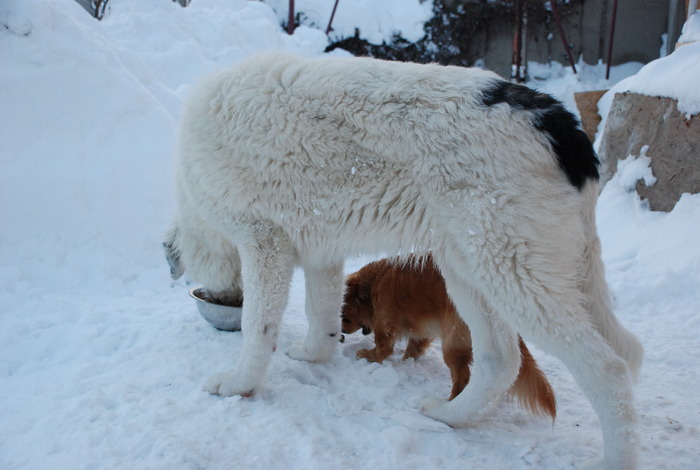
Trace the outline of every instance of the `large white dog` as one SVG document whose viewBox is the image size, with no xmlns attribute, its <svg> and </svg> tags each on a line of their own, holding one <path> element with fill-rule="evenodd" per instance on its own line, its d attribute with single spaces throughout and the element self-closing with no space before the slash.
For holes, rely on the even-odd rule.
<svg viewBox="0 0 700 470">
<path fill-rule="evenodd" d="M 287 353 L 292 358 L 316 362 L 329 360 L 339 339 L 344 257 L 360 253 L 405 253 L 431 250 L 453 301 L 473 333 L 474 368 L 471 383 L 453 401 L 429 400 L 422 405 L 423 413 L 454 426 L 466 425 L 513 383 L 521 363 L 516 332 L 565 362 L 600 417 L 604 440 L 604 468 L 617 470 L 635 468 L 635 412 L 630 384 L 641 366 L 643 351 L 639 341 L 619 324 L 611 310 L 594 218 L 598 187 L 598 160 L 575 118 L 553 98 L 501 79 L 491 73 L 475 69 L 388 62 L 365 58 L 300 59 L 279 52 L 256 56 L 195 86 L 184 108 L 177 160 L 179 214 L 166 242 L 173 259 L 217 298 L 244 297 L 242 352 L 233 370 L 212 376 L 204 387 L 214 395 L 250 395 L 262 384 L 275 345 L 294 267 L 304 267 L 309 335 Z"/>
</svg>

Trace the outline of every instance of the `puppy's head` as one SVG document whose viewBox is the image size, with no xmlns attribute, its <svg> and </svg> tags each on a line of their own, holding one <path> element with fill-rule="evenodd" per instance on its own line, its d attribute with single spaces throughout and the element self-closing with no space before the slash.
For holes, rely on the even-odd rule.
<svg viewBox="0 0 700 470">
<path fill-rule="evenodd" d="M 346 283 L 346 289 L 342 311 L 342 332 L 346 334 L 350 334 L 362 328 L 363 334 L 367 335 L 372 333 L 374 312 L 371 297 L 371 284 L 368 282 L 364 282 L 359 273 L 355 273 L 348 276 Z"/>
</svg>

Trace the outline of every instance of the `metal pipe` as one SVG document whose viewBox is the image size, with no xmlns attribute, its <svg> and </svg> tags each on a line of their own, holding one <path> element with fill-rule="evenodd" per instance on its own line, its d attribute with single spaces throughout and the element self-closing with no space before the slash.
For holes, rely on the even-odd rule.
<svg viewBox="0 0 700 470">
<path fill-rule="evenodd" d="M 669 9 L 667 27 L 667 35 L 666 40 L 665 55 L 669 55 L 673 52 L 674 46 L 677 39 L 677 32 L 678 12 L 680 0 L 669 0 Z"/>
<path fill-rule="evenodd" d="M 522 0 L 516 0 L 515 5 L 515 29 L 513 39 L 512 64 L 511 79 L 518 82 L 523 81 L 521 78 L 521 62 L 522 58 L 521 56 L 522 50 L 521 46 L 522 10 Z"/>
<path fill-rule="evenodd" d="M 289 0 L 289 7 L 288 20 L 287 31 L 289 35 L 292 35 L 294 31 L 295 27 L 294 22 L 295 15 L 295 11 L 294 0 Z"/>
<path fill-rule="evenodd" d="M 528 18 L 527 4 L 525 4 L 522 14 L 521 27 L 521 35 L 520 46 L 521 52 L 520 56 L 522 73 L 522 79 L 524 82 L 527 78 L 528 72 L 527 49 L 527 30 Z"/>
<path fill-rule="evenodd" d="M 612 59 L 613 43 L 615 30 L 616 20 L 616 15 L 618 3 L 618 0 L 614 0 L 612 13 L 610 33 L 608 45 L 608 53 L 606 71 L 606 80 L 609 79 L 611 65 Z"/>
<path fill-rule="evenodd" d="M 339 1 L 340 0 L 335 0 L 334 6 L 328 24 L 326 31 L 327 36 L 330 33 L 331 29 L 331 27 L 336 11 Z"/>
<path fill-rule="evenodd" d="M 574 60 L 567 40 L 565 34 L 558 11 L 556 4 L 556 0 L 550 0 L 550 4 L 557 28 L 565 49 L 570 65 L 575 75 L 577 73 Z"/>
</svg>

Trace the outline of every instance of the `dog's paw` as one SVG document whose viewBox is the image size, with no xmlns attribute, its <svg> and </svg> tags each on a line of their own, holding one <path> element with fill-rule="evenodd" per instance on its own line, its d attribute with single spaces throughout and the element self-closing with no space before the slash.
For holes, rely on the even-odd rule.
<svg viewBox="0 0 700 470">
<path fill-rule="evenodd" d="M 336 342 L 333 342 L 329 347 L 309 348 L 305 342 L 297 342 L 292 345 L 287 352 L 287 354 L 292 359 L 315 363 L 327 362 L 331 359 L 335 346 Z"/>
<path fill-rule="evenodd" d="M 605 468 L 604 459 L 599 457 L 599 458 L 590 459 L 578 466 L 577 465 L 577 470 L 602 470 Z"/>
<path fill-rule="evenodd" d="M 304 346 L 304 342 L 296 342 L 292 344 L 287 352 L 288 356 L 293 359 L 303 361 L 314 362 L 311 356 Z"/>
<path fill-rule="evenodd" d="M 462 423 L 455 421 L 455 413 L 450 401 L 438 398 L 432 398 L 427 398 L 421 401 L 420 406 L 420 412 L 426 416 L 445 423 L 452 427 L 459 427 Z"/>
<path fill-rule="evenodd" d="M 357 359 L 365 359 L 369 361 L 369 362 L 382 363 L 384 359 L 389 356 L 382 356 L 378 353 L 376 349 L 359 349 L 356 354 Z"/>
<path fill-rule="evenodd" d="M 298 361 L 315 362 L 328 362 L 333 354 L 333 350 L 322 350 L 310 351 L 304 342 L 293 343 L 287 352 L 287 356 Z"/>
<path fill-rule="evenodd" d="M 209 378 L 204 385 L 204 389 L 212 395 L 218 395 L 226 397 L 237 395 L 244 397 L 248 397 L 252 396 L 254 392 L 254 388 L 249 385 L 241 383 L 238 379 L 238 375 L 231 372 L 216 374 Z"/>
<path fill-rule="evenodd" d="M 361 349 L 356 352 L 356 358 L 359 359 L 365 359 L 369 361 L 370 362 L 377 362 L 375 358 L 374 350 L 372 349 Z"/>
<path fill-rule="evenodd" d="M 371 350 L 369 349 L 361 349 L 356 352 L 356 358 L 359 359 L 364 359 L 362 358 L 369 360 L 370 354 L 369 354 Z"/>
</svg>

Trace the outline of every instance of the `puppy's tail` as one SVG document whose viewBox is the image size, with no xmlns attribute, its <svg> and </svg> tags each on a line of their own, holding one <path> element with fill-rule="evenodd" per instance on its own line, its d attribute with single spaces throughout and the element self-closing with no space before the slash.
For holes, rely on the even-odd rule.
<svg viewBox="0 0 700 470">
<path fill-rule="evenodd" d="M 517 377 L 514 383 L 508 392 L 509 396 L 517 399 L 521 407 L 536 415 L 542 416 L 549 415 L 553 421 L 556 417 L 556 400 L 554 392 L 550 384 L 545 375 L 539 367 L 522 339 L 523 338 L 519 338 L 519 344 L 521 355 L 521 366 Z"/>
</svg>

